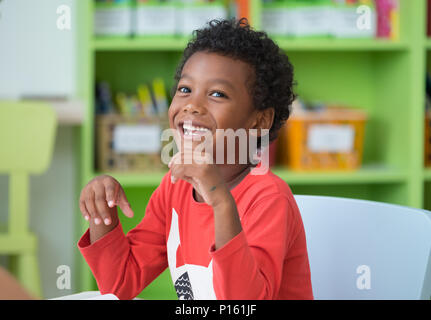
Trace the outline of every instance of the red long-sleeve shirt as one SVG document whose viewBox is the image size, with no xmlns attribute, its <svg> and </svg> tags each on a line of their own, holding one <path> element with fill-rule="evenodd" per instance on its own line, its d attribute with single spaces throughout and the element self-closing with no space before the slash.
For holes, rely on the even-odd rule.
<svg viewBox="0 0 431 320">
<path fill-rule="evenodd" d="M 169 266 L 173 282 L 179 299 L 313 299 L 309 265 L 304 228 L 300 214 L 290 189 L 286 183 L 270 171 L 263 175 L 248 174 L 231 192 L 236 203 L 243 230 L 221 248 L 214 250 L 214 214 L 212 208 L 205 203 L 199 203 L 194 199 L 192 185 L 182 180 L 172 184 L 170 180 L 170 171 L 164 176 L 160 185 L 152 194 L 142 221 L 125 236 L 121 224 L 91 245 L 88 229 L 78 243 L 78 247 L 89 265 L 97 281 L 101 293 L 112 293 L 121 299 L 134 298 L 152 281 Z"/>
</svg>

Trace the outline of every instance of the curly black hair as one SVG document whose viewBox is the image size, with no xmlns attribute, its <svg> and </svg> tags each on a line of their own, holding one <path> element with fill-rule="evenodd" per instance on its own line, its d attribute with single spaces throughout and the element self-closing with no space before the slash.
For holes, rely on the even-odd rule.
<svg viewBox="0 0 431 320">
<path fill-rule="evenodd" d="M 211 20 L 206 27 L 193 31 L 193 36 L 184 51 L 183 56 L 176 70 L 174 85 L 170 94 L 174 96 L 184 65 L 193 54 L 200 51 L 215 53 L 248 63 L 255 71 L 255 80 L 250 89 L 253 99 L 254 107 L 259 110 L 274 108 L 275 112 L 273 123 L 269 133 L 269 142 L 277 138 L 279 130 L 290 115 L 290 107 L 296 96 L 292 89 L 295 84 L 293 77 L 293 67 L 287 56 L 265 32 L 252 30 L 247 19 L 243 18 L 239 20 L 234 18 L 222 20 Z M 260 147 L 260 139 L 258 139 L 258 147 Z"/>
</svg>

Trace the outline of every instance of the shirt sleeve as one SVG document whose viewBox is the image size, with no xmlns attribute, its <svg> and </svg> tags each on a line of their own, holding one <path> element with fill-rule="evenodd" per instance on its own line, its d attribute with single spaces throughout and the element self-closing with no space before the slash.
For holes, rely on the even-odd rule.
<svg viewBox="0 0 431 320">
<path fill-rule="evenodd" d="M 296 220 L 292 209 L 286 196 L 278 194 L 263 198 L 259 201 L 245 214 L 241 221 L 243 230 L 222 247 L 217 250 L 212 245 L 210 252 L 213 258 L 213 276 L 214 289 L 218 299 L 245 299 L 249 300 L 266 299 L 275 299 L 280 288 L 283 270 L 283 265 L 289 244 L 295 233 L 294 227 Z"/>
<path fill-rule="evenodd" d="M 112 293 L 120 299 L 131 299 L 135 297 L 162 272 L 167 268 L 165 214 L 166 203 L 163 183 L 153 192 L 146 209 L 145 215 L 139 224 L 125 236 L 120 223 L 110 232 L 91 244 L 88 229 L 78 242 L 78 248 L 92 271 L 102 294 Z"/>
</svg>

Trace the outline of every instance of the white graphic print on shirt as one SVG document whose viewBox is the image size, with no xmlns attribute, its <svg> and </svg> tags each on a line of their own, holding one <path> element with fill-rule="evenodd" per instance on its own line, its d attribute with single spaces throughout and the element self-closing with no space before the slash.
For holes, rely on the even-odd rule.
<svg viewBox="0 0 431 320">
<path fill-rule="evenodd" d="M 178 216 L 174 208 L 172 208 L 172 216 L 171 225 L 168 238 L 167 245 L 168 261 L 171 275 L 179 300 L 211 300 L 216 299 L 213 284 L 213 277 L 212 260 L 207 267 L 185 263 L 177 268 L 177 248 L 181 245 L 180 240 L 179 233 Z"/>
</svg>

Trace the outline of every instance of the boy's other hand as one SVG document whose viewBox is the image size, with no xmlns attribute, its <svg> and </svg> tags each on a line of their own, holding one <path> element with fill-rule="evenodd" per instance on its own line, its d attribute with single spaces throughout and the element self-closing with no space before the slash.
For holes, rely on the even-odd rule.
<svg viewBox="0 0 431 320">
<path fill-rule="evenodd" d="M 82 214 L 85 219 L 90 222 L 90 229 L 92 225 L 100 226 L 104 225 L 112 228 L 116 226 L 118 222 L 118 217 L 117 206 L 119 206 L 125 215 L 130 218 L 134 215 L 123 189 L 118 181 L 112 177 L 107 175 L 101 175 L 91 180 L 83 189 L 80 196 L 79 205 Z"/>
</svg>

